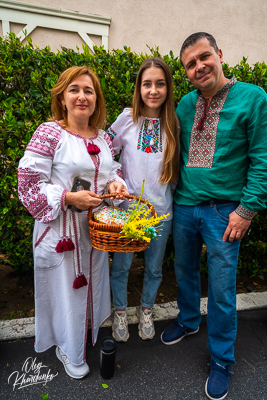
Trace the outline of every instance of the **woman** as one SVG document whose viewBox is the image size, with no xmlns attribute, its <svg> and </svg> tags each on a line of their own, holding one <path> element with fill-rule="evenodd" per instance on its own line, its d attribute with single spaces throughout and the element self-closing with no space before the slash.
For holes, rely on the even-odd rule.
<svg viewBox="0 0 267 400">
<path fill-rule="evenodd" d="M 123 198 L 122 194 L 127 192 L 122 179 L 120 165 L 113 161 L 112 147 L 108 136 L 101 128 L 105 122 L 105 105 L 99 82 L 95 74 L 87 66 L 78 67 L 74 66 L 62 73 L 52 91 L 52 117 L 49 122 L 41 124 L 34 133 L 19 164 L 18 175 L 19 198 L 35 219 L 33 238 L 35 280 L 35 351 L 42 352 L 56 344 L 56 355 L 62 362 L 68 375 L 77 379 L 82 378 L 90 372 L 86 360 L 86 346 L 89 314 L 91 315 L 92 341 L 95 345 L 100 324 L 110 315 L 110 299 L 108 253 L 93 249 L 89 239 L 87 217 L 87 210 L 89 206 L 98 207 L 101 203 L 99 197 L 104 191 L 117 192 L 116 201 Z"/>
<path fill-rule="evenodd" d="M 145 261 L 144 283 L 141 300 L 140 313 L 140 321 L 138 327 L 140 337 L 145 340 L 154 338 L 155 331 L 152 316 L 152 309 L 162 277 L 162 266 L 167 240 L 171 231 L 172 221 L 172 203 L 171 182 L 176 180 L 178 173 L 178 124 L 175 114 L 173 99 L 172 75 L 168 65 L 159 57 L 146 59 L 142 64 L 137 75 L 132 109 L 126 108 L 108 130 L 110 136 L 113 142 L 113 147 L 116 154 L 122 149 L 120 157 L 124 178 L 130 193 L 140 196 L 143 179 L 145 179 L 143 197 L 151 201 L 158 215 L 169 214 L 167 220 L 162 224 L 159 236 L 151 240 L 149 247 L 144 251 Z M 128 275 L 134 253 L 114 253 L 111 277 L 111 285 L 115 310 L 113 326 L 113 337 L 118 341 L 125 341 L 129 338 L 126 307 L 127 303 L 127 287 Z"/>
</svg>

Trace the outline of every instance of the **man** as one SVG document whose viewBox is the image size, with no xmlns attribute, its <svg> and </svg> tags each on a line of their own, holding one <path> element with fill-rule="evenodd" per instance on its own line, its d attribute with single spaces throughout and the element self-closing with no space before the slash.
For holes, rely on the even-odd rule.
<svg viewBox="0 0 267 400">
<path fill-rule="evenodd" d="M 201 322 L 200 305 L 200 263 L 203 240 L 207 247 L 209 275 L 209 290 L 207 323 L 208 333 L 208 348 L 211 354 L 211 371 L 204 388 L 209 399 L 224 399 L 227 395 L 230 383 L 229 368 L 235 363 L 234 348 L 237 325 L 236 302 L 236 271 L 240 241 L 247 231 L 256 212 L 266 207 L 267 197 L 267 95 L 260 87 L 240 82 L 234 77 L 225 77 L 222 69 L 223 55 L 212 36 L 202 32 L 189 36 L 182 45 L 180 58 L 189 80 L 197 89 L 184 97 L 180 102 L 176 111 L 181 124 L 181 175 L 174 197 L 175 204 L 174 217 L 175 268 L 178 285 L 177 301 L 180 312 L 175 323 L 166 328 L 161 337 L 163 343 L 170 345 L 181 341 L 185 336 L 197 333 Z"/>
</svg>

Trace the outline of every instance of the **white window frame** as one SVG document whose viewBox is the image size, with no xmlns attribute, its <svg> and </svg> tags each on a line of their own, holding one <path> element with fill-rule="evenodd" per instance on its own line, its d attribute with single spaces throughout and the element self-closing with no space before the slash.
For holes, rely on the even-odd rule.
<svg viewBox="0 0 267 400">
<path fill-rule="evenodd" d="M 20 39 L 22 41 L 38 27 L 40 27 L 78 33 L 78 34 L 88 46 L 92 52 L 94 44 L 88 35 L 89 34 L 100 36 L 102 37 L 102 44 L 105 50 L 108 50 L 109 27 L 111 22 L 111 18 L 93 14 L 89 14 L 68 10 L 30 4 L 12 0 L 0 0 L 0 19 L 2 22 L 3 36 L 4 36 L 10 33 L 10 23 L 26 24 L 25 26 L 17 35 Z M 28 33 L 25 35 L 25 29 Z"/>
</svg>

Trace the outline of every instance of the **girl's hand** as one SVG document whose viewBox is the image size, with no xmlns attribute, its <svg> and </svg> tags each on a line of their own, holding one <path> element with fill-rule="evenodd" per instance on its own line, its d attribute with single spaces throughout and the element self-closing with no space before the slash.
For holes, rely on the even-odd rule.
<svg viewBox="0 0 267 400">
<path fill-rule="evenodd" d="M 65 198 L 65 205 L 73 205 L 77 207 L 79 209 L 84 211 L 88 209 L 88 208 L 92 206 L 94 207 L 100 204 L 102 200 L 101 199 L 100 200 L 98 195 L 93 192 L 86 190 L 80 190 L 82 191 L 74 192 L 67 192 Z"/>
<path fill-rule="evenodd" d="M 108 192 L 111 193 L 118 193 L 115 198 L 118 199 L 123 200 L 125 199 L 124 195 L 127 194 L 129 194 L 126 188 L 122 183 L 117 181 L 114 181 L 110 183 L 108 187 Z M 115 197 L 111 197 L 111 200 L 115 199 L 113 198 Z M 131 201 L 131 199 L 128 200 Z"/>
</svg>

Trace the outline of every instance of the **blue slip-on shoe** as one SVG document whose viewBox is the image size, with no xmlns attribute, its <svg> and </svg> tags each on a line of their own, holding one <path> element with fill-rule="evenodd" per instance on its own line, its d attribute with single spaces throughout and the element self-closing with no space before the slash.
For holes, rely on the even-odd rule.
<svg viewBox="0 0 267 400">
<path fill-rule="evenodd" d="M 174 323 L 167 327 L 161 335 L 161 341 L 165 344 L 167 345 L 171 345 L 177 343 L 182 340 L 185 336 L 191 335 L 196 333 L 199 331 L 199 327 L 195 330 L 188 328 L 181 324 L 176 320 Z"/>
<path fill-rule="evenodd" d="M 222 366 L 211 359 L 211 371 L 209 376 L 206 382 L 205 388 L 205 392 L 208 398 L 212 400 L 223 400 L 227 396 L 230 384 L 230 366 Z"/>
</svg>

